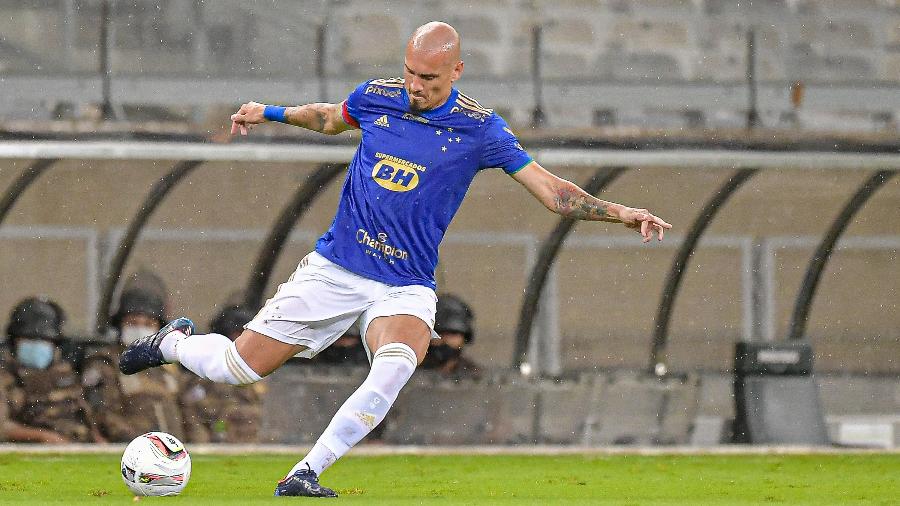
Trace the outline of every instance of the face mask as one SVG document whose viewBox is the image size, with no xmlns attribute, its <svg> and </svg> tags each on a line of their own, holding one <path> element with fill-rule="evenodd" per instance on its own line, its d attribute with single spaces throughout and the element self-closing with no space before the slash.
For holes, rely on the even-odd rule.
<svg viewBox="0 0 900 506">
<path fill-rule="evenodd" d="M 41 369 L 46 369 L 52 362 L 54 357 L 55 347 L 53 343 L 45 340 L 25 339 L 19 339 L 16 344 L 16 357 L 18 362 L 22 365 L 28 368 Z"/>
<path fill-rule="evenodd" d="M 437 344 L 430 347 L 428 351 L 428 356 L 430 356 L 435 364 L 436 365 L 440 365 L 457 358 L 461 355 L 461 349 L 444 344 Z"/>
<path fill-rule="evenodd" d="M 121 343 L 127 346 L 131 344 L 138 339 L 144 337 L 155 334 L 158 330 L 154 328 L 146 326 L 126 326 L 121 329 L 120 334 Z"/>
</svg>

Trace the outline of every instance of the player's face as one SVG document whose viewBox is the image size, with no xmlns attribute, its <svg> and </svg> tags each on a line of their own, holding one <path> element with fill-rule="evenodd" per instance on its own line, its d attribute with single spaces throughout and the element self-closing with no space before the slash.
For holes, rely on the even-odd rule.
<svg viewBox="0 0 900 506">
<path fill-rule="evenodd" d="M 410 109 L 414 112 L 426 111 L 442 106 L 449 96 L 454 81 L 458 79 L 462 71 L 463 65 L 462 61 L 452 59 L 447 53 L 429 53 L 408 49 L 406 55 L 404 73 L 406 90 L 410 100 Z"/>
</svg>

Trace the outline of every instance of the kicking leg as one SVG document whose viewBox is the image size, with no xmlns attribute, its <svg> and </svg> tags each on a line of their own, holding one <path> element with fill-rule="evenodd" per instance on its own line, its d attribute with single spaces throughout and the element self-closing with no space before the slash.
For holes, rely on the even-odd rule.
<svg viewBox="0 0 900 506">
<path fill-rule="evenodd" d="M 252 384 L 281 366 L 290 357 L 305 350 L 306 346 L 287 344 L 251 330 L 246 330 L 233 342 L 221 334 L 192 335 L 193 323 L 185 318 L 179 318 L 166 325 L 156 334 L 139 339 L 127 347 L 120 357 L 119 367 L 122 373 L 131 374 L 167 363 L 178 362 L 199 376 L 217 382 L 238 385 Z"/>
<path fill-rule="evenodd" d="M 201 377 L 217 382 L 238 385 L 244 385 L 253 383 L 268 375 L 297 353 L 306 350 L 305 346 L 287 344 L 246 328 L 234 342 L 221 334 L 194 335 L 189 338 L 171 334 L 164 339 L 160 347 L 166 360 L 179 362 L 185 367 Z"/>
<path fill-rule="evenodd" d="M 431 335 L 430 328 L 419 318 L 407 314 L 375 318 L 366 330 L 366 338 L 369 349 L 374 351 L 370 373 L 362 384 L 339 409 L 330 423 L 307 456 L 296 465 L 276 489 L 276 495 L 302 495 L 333 496 L 333 491 L 319 486 L 317 477 L 363 438 L 382 421 L 404 385 L 408 382 L 418 364 L 423 360 Z"/>
</svg>

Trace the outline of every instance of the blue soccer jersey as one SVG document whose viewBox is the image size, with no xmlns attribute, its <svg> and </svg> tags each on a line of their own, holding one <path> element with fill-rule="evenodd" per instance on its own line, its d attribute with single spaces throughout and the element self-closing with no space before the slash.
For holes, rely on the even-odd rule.
<svg viewBox="0 0 900 506">
<path fill-rule="evenodd" d="M 343 117 L 347 123 L 362 130 L 362 139 L 348 170 L 337 212 L 331 227 L 317 242 L 316 251 L 335 263 L 359 275 L 392 285 L 421 285 L 436 288 L 434 273 L 438 260 L 438 248 L 475 175 L 484 168 L 499 168 L 512 175 L 532 161 L 501 117 L 454 89 L 445 104 L 433 110 L 417 113 L 411 113 L 403 79 L 377 79 L 361 84 L 343 103 Z"/>
</svg>

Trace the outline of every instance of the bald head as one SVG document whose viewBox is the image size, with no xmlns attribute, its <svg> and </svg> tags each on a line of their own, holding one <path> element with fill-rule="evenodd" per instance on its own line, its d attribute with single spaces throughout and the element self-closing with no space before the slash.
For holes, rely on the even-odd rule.
<svg viewBox="0 0 900 506">
<path fill-rule="evenodd" d="M 460 59 L 460 38 L 454 27 L 442 22 L 430 22 L 417 28 L 409 39 L 406 49 L 404 74 L 407 92 L 410 99 L 410 109 L 415 112 L 433 109 L 443 104 L 451 93 L 453 83 L 462 75 L 463 63 Z"/>
<path fill-rule="evenodd" d="M 460 60 L 460 39 L 458 34 L 454 28 L 448 24 L 441 22 L 434 21 L 418 27 L 414 32 L 410 38 L 406 49 L 418 52 L 433 54 L 439 54 L 454 62 Z"/>
</svg>

